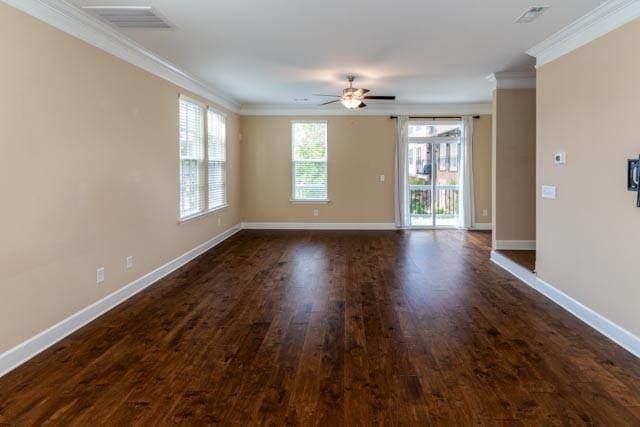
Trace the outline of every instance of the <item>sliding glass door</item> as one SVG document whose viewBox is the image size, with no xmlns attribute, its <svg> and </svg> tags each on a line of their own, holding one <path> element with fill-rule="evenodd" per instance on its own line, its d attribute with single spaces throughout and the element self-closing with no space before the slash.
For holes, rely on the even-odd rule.
<svg viewBox="0 0 640 427">
<path fill-rule="evenodd" d="M 460 122 L 412 122 L 409 126 L 408 174 L 411 227 L 453 227 L 458 225 L 459 211 L 459 190 L 460 174 L 459 170 L 460 136 Z"/>
</svg>

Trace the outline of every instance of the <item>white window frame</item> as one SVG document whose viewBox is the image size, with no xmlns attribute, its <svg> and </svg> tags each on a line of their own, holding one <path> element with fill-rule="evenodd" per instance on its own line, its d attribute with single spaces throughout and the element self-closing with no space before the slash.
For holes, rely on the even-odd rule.
<svg viewBox="0 0 640 427">
<path fill-rule="evenodd" d="M 330 202 L 329 195 L 329 173 L 328 150 L 328 138 L 329 128 L 327 120 L 292 120 L 290 125 L 291 127 L 291 143 L 290 141 L 291 159 L 290 167 L 291 169 L 291 189 L 290 202 L 294 204 L 326 204 Z M 325 124 L 326 129 L 325 136 L 325 159 L 316 161 L 326 163 L 326 199 L 299 199 L 295 197 L 295 162 L 298 161 L 294 158 L 295 154 L 294 145 L 295 137 L 294 132 L 295 124 L 303 124 L 307 123 L 320 123 Z"/>
<path fill-rule="evenodd" d="M 204 153 L 204 157 L 202 161 L 202 175 L 201 179 L 203 183 L 200 188 L 202 204 L 201 211 L 183 216 L 181 209 L 182 188 L 181 177 L 182 179 L 181 171 L 182 163 L 180 145 L 180 135 L 178 135 L 178 222 L 182 223 L 205 216 L 216 213 L 228 207 L 227 198 L 227 158 L 226 154 L 228 150 L 226 126 L 226 114 L 209 106 L 204 103 L 184 95 L 180 94 L 178 102 L 178 124 L 180 121 L 180 102 L 183 101 L 197 105 L 201 108 L 202 114 L 202 140 Z M 208 132 L 208 121 L 209 111 L 222 117 L 225 126 L 224 139 L 225 164 L 224 185 L 224 202 L 222 205 L 209 209 L 209 188 L 208 171 L 209 167 L 208 152 L 209 137 Z"/>
</svg>

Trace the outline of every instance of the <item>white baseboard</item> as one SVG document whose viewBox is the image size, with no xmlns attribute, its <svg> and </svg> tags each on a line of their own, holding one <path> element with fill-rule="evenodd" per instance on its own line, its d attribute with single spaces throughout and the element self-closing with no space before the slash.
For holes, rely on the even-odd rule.
<svg viewBox="0 0 640 427">
<path fill-rule="evenodd" d="M 603 316 L 538 277 L 533 273 L 498 252 L 491 251 L 491 261 L 504 269 L 575 316 L 631 353 L 640 358 L 640 338 Z"/>
<path fill-rule="evenodd" d="M 397 229 L 394 223 L 313 223 L 291 222 L 242 222 L 242 229 L 254 229 L 258 230 L 262 229 L 269 230 L 393 230 Z"/>
<path fill-rule="evenodd" d="M 471 228 L 471 230 L 492 230 L 492 223 L 475 223 Z"/>
<path fill-rule="evenodd" d="M 497 240 L 495 243 L 495 250 L 536 250 L 536 240 Z"/>
<path fill-rule="evenodd" d="M 0 354 L 0 377 L 17 367 L 80 328 L 123 302 L 200 255 L 237 233 L 241 228 L 239 224 L 230 228 L 191 250 L 151 272 L 128 284 L 43 331 L 31 338 Z"/>
</svg>

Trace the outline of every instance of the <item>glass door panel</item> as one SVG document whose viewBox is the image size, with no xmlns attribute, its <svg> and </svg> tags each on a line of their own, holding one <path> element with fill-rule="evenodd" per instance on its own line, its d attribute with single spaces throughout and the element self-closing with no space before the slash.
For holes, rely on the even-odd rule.
<svg viewBox="0 0 640 427">
<path fill-rule="evenodd" d="M 460 144 L 457 142 L 437 143 L 437 169 L 435 187 L 435 195 L 434 199 L 435 207 L 435 226 L 458 226 L 459 204 L 459 153 Z"/>
<path fill-rule="evenodd" d="M 433 191 L 433 149 L 432 144 L 426 143 L 409 143 L 409 197 L 411 220 L 411 226 L 434 226 L 433 206 L 434 204 Z"/>
</svg>

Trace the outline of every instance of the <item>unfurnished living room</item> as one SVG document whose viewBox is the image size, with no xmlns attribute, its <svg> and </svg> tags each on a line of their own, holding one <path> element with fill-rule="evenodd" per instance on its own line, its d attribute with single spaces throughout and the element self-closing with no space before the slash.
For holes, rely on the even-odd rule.
<svg viewBox="0 0 640 427">
<path fill-rule="evenodd" d="M 234 425 L 368 426 L 567 425 L 640 426 L 640 184 L 640 0 L 261 0 L 0 0 L 0 425 Z"/>
</svg>

